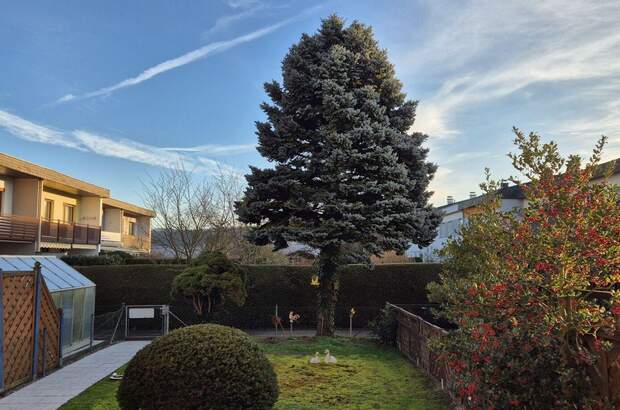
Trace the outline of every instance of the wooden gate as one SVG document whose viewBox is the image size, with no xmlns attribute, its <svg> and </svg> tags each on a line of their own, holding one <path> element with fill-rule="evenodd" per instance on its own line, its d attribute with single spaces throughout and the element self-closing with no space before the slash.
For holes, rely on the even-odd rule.
<svg viewBox="0 0 620 410">
<path fill-rule="evenodd" d="M 31 272 L 0 272 L 0 358 L 0 391 L 10 389 L 45 374 L 47 370 L 58 366 L 61 358 L 60 345 L 61 319 L 40 271 L 40 264 L 37 263 Z"/>
</svg>

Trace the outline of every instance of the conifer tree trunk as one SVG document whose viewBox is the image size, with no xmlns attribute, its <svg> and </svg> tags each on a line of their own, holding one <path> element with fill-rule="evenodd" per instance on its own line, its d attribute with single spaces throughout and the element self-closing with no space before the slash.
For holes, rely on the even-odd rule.
<svg viewBox="0 0 620 410">
<path fill-rule="evenodd" d="M 317 327 L 316 336 L 333 336 L 335 329 L 335 307 L 337 299 L 338 284 L 337 269 L 337 261 L 338 253 L 337 249 L 329 248 L 321 250 L 319 257 L 319 275 L 317 322 Z"/>
</svg>

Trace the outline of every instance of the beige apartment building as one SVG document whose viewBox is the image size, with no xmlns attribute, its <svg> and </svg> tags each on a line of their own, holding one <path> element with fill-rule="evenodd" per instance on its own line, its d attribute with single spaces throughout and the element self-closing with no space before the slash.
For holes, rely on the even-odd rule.
<svg viewBox="0 0 620 410">
<path fill-rule="evenodd" d="M 123 251 L 135 254 L 149 254 L 151 249 L 151 220 L 155 215 L 153 211 L 111 198 L 109 190 L 34 164 L 0 153 L 0 254 L 70 253 L 75 254 L 96 254 L 101 251 Z"/>
</svg>

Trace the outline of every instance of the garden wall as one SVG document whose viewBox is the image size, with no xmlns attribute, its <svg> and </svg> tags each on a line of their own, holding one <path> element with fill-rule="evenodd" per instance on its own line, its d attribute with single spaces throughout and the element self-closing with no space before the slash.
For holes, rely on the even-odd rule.
<svg viewBox="0 0 620 410">
<path fill-rule="evenodd" d="M 411 305 L 428 303 L 425 287 L 429 282 L 437 280 L 441 264 L 393 264 L 377 265 L 371 268 L 364 265 L 348 265 L 340 271 L 340 295 L 336 311 L 338 327 L 348 327 L 348 311 L 353 307 L 358 312 L 354 319 L 354 327 L 365 327 L 368 321 L 375 318 L 386 301 Z M 248 277 L 248 299 L 243 307 L 225 306 L 223 310 L 213 315 L 212 321 L 248 329 L 269 327 L 277 303 L 280 317 L 286 318 L 290 309 L 301 314 L 300 326 L 313 327 L 316 321 L 315 302 L 316 289 L 310 285 L 312 275 L 316 273 L 316 269 L 308 266 L 287 266 L 254 265 L 245 267 Z M 197 320 L 189 303 L 181 299 L 173 299 L 170 294 L 172 279 L 185 267 L 177 265 L 121 265 L 117 266 L 84 266 L 75 268 L 97 284 L 96 315 L 117 310 L 122 303 L 133 304 L 171 304 L 173 312 L 189 323 Z"/>
</svg>

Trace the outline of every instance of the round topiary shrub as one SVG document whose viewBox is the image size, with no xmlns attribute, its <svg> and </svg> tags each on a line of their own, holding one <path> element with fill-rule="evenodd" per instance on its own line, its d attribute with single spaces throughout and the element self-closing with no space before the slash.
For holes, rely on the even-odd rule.
<svg viewBox="0 0 620 410">
<path fill-rule="evenodd" d="M 186 327 L 172 332 L 157 339 L 137 353 L 127 366 L 117 396 L 120 407 L 125 410 L 153 409 L 271 409 L 278 398 L 278 390 L 276 374 L 266 357 L 255 342 L 245 333 L 237 329 L 219 325 L 207 324 Z"/>
</svg>

